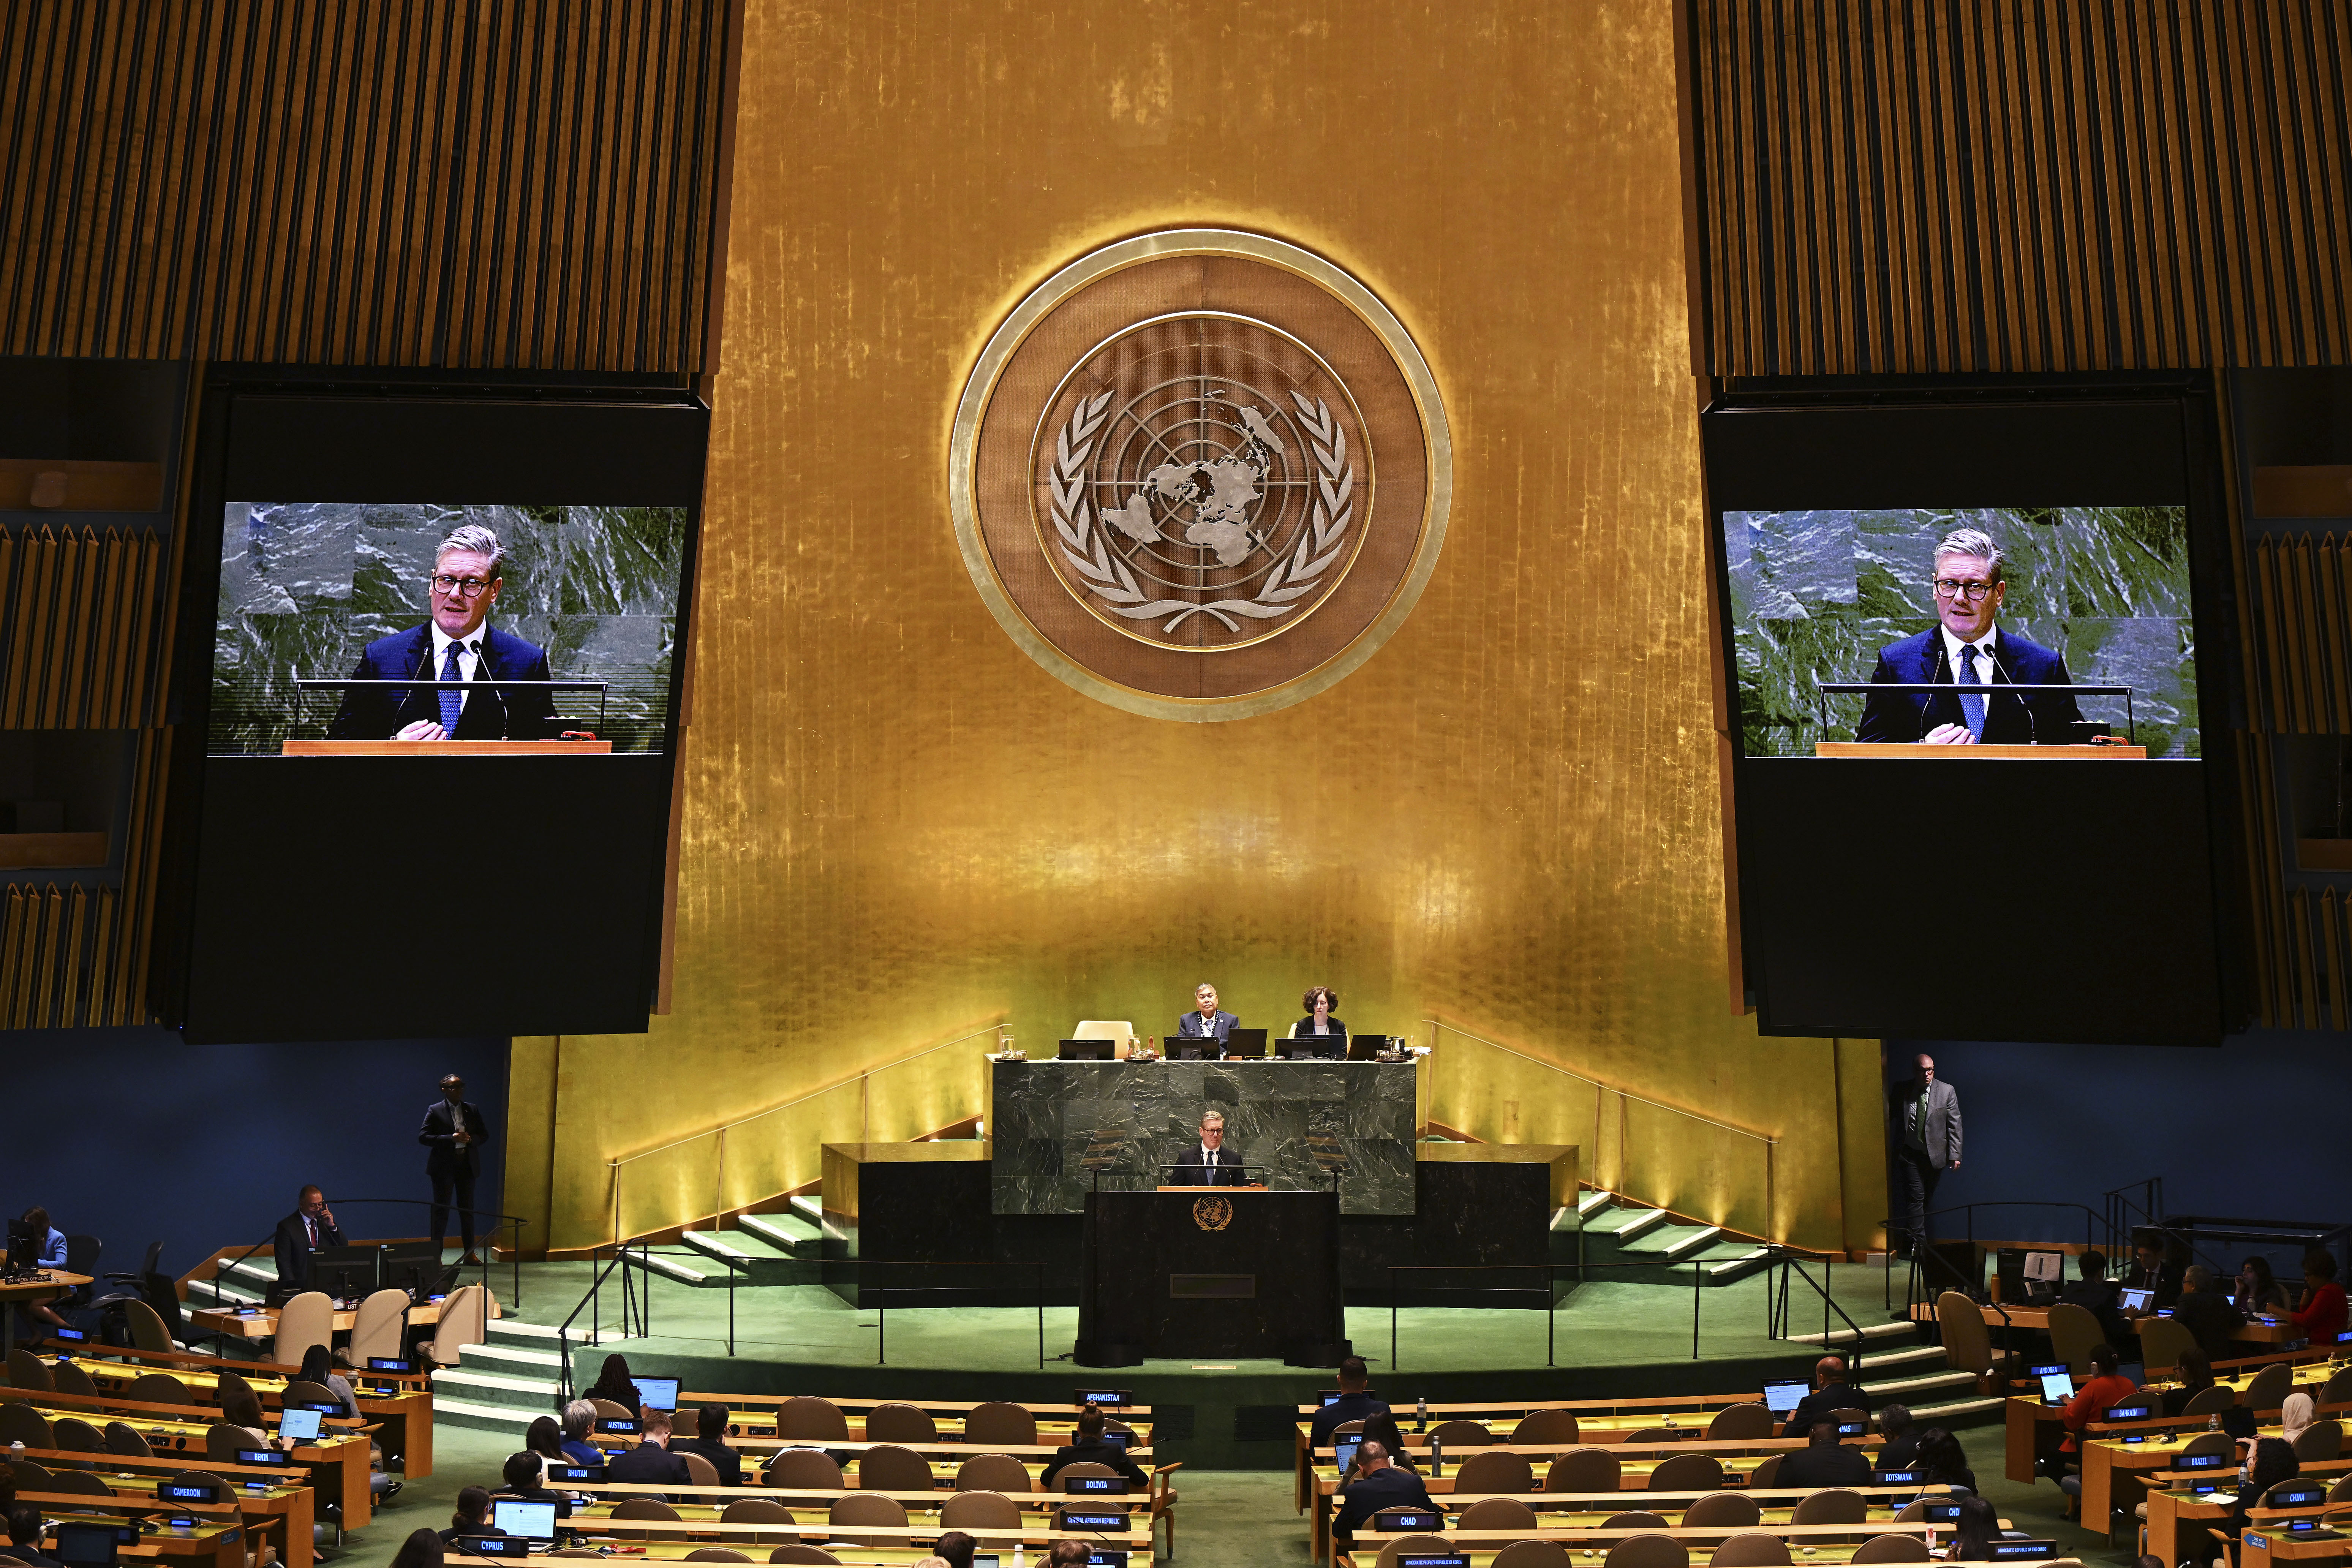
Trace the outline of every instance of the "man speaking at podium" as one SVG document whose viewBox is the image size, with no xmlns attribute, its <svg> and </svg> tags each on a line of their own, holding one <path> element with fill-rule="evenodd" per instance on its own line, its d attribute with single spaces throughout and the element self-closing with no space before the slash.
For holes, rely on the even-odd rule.
<svg viewBox="0 0 2352 1568">
<path fill-rule="evenodd" d="M 1934 553 L 1932 590 L 1940 625 L 1881 649 L 1873 683 L 1931 683 L 1962 689 L 1973 686 L 2070 684 L 2063 658 L 2053 650 L 1996 627 L 2005 591 L 2000 551 L 1990 537 L 1979 530 L 1962 528 L 1947 534 Z M 1873 693 L 1868 699 L 1855 739 L 1867 742 L 2063 744 L 2074 741 L 2071 724 L 2082 717 L 2072 695 L 2064 692 L 1991 692 L 1976 696 L 1956 691 Z"/>
<path fill-rule="evenodd" d="M 1246 1171 L 1231 1152 L 1223 1151 L 1223 1117 L 1213 1110 L 1204 1113 L 1200 1123 L 1200 1142 L 1185 1149 L 1178 1156 L 1169 1175 L 1170 1185 L 1239 1185 L 1246 1183 Z"/>
<path fill-rule="evenodd" d="M 368 644 L 352 678 L 358 680 L 545 681 L 551 679 L 545 649 L 484 624 L 502 585 L 503 545 L 492 529 L 470 522 L 454 529 L 439 544 L 427 591 L 431 616 L 425 624 Z M 467 691 L 392 686 L 349 687 L 329 733 L 334 739 L 429 742 L 554 739 L 557 729 L 551 695 L 545 689 Z"/>
</svg>

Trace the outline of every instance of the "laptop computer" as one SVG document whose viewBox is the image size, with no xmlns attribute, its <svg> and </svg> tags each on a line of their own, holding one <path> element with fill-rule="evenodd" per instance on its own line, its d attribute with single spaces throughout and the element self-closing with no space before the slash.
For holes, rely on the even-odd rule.
<svg viewBox="0 0 2352 1568">
<path fill-rule="evenodd" d="M 642 1408 L 675 1412 L 677 1407 L 680 1379 L 635 1375 L 632 1380 L 638 1392 Z"/>
<path fill-rule="evenodd" d="M 1066 1039 L 1058 1042 L 1056 1059 L 1068 1060 L 1108 1061 L 1114 1059 L 1117 1042 L 1106 1039 Z"/>
<path fill-rule="evenodd" d="M 1276 1053 L 1286 1059 L 1339 1059 L 1342 1058 L 1341 1042 L 1333 1037 L 1286 1036 L 1276 1042 Z"/>
<path fill-rule="evenodd" d="M 53 1552 L 57 1560 L 71 1568 L 114 1568 L 121 1542 L 120 1526 L 112 1522 L 91 1523 L 59 1521 L 56 1527 L 57 1544 Z"/>
<path fill-rule="evenodd" d="M 491 1524 L 509 1537 L 551 1543 L 556 1534 L 556 1506 L 554 1502 L 513 1499 L 499 1499 L 493 1501 Z"/>
<path fill-rule="evenodd" d="M 1811 1390 L 1811 1384 L 1799 1380 L 1767 1382 L 1763 1386 L 1764 1401 L 1773 1415 L 1785 1418 L 1790 1417 Z"/>
<path fill-rule="evenodd" d="M 1383 1035 L 1355 1034 L 1349 1037 L 1347 1056 L 1349 1060 L 1371 1060 L 1390 1047 L 1390 1037 Z"/>
<path fill-rule="evenodd" d="M 1267 1054 L 1268 1029 L 1261 1028 L 1248 1028 L 1236 1026 L 1230 1031 L 1225 1046 L 1225 1055 L 1229 1058 L 1265 1058 Z"/>
<path fill-rule="evenodd" d="M 2131 1288 L 2120 1290 L 2118 1297 L 2118 1306 L 2121 1310 L 2126 1311 L 2146 1312 L 2151 1308 L 2153 1291 L 2149 1289 Z"/>
<path fill-rule="evenodd" d="M 2075 1391 L 2071 1372 L 2063 1369 L 2053 1371 L 2043 1371 L 2041 1375 L 2042 1393 L 2045 1401 L 2053 1405 L 2063 1405 L 2071 1401 Z"/>
</svg>

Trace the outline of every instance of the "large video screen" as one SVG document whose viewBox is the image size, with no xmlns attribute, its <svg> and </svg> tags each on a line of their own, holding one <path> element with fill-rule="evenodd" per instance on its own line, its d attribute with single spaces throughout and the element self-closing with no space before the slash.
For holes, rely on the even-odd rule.
<svg viewBox="0 0 2352 1568">
<path fill-rule="evenodd" d="M 688 510 L 683 507 L 238 500 L 225 507 L 207 751 L 216 757 L 382 751 L 365 742 L 462 749 L 471 742 L 558 742 L 588 752 L 659 752 L 666 748 Z"/>
<path fill-rule="evenodd" d="M 1923 508 L 1724 512 L 1722 521 L 1741 740 L 1748 757 L 1838 755 L 1850 744 L 2137 746 L 2150 759 L 2195 759 L 2200 754 L 2187 508 L 2146 505 L 2034 509 Z"/>
</svg>

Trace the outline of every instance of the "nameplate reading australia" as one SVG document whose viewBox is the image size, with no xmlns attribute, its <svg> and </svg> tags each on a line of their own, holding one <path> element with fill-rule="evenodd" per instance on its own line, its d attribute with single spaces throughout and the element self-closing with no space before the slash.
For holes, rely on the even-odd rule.
<svg viewBox="0 0 2352 1568">
<path fill-rule="evenodd" d="M 1360 282 L 1320 257 L 1259 235 L 1180 229 L 1125 240 L 1064 267 L 1022 302 L 990 341 L 964 389 L 951 447 L 950 489 L 959 542 L 977 589 L 1005 632 L 1034 659 L 1073 687 L 1134 712 L 1192 721 L 1244 717 L 1282 708 L 1327 688 L 1366 660 L 1409 615 L 1442 546 L 1452 483 L 1446 420 L 1429 369 L 1399 320 Z"/>
</svg>

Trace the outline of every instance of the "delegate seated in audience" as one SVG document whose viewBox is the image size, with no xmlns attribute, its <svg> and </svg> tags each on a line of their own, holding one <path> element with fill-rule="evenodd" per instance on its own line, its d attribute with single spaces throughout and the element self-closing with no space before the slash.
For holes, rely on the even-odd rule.
<svg viewBox="0 0 2352 1568">
<path fill-rule="evenodd" d="M 2288 1394 L 2283 1402 L 2280 1416 L 2282 1437 L 2291 1447 L 2295 1444 L 2305 1430 L 2314 1423 L 2316 1414 L 2315 1403 L 2310 1394 L 2300 1390 Z"/>
<path fill-rule="evenodd" d="M 1393 1415 L 1382 1415 L 1366 1418 L 1361 1433 L 1364 1441 L 1378 1443 L 1384 1448 L 1391 1464 L 1417 1474 L 1418 1467 Z"/>
<path fill-rule="evenodd" d="M 1924 1431 L 1919 1438 L 1917 1468 L 1925 1472 L 1923 1479 L 1926 1483 L 1963 1489 L 1972 1493 L 1977 1490 L 1977 1482 L 1964 1450 L 1958 1439 L 1943 1428 L 1934 1427 Z"/>
<path fill-rule="evenodd" d="M 730 1414 L 727 1406 L 705 1403 L 698 1411 L 698 1436 L 691 1438 L 673 1438 L 667 1447 L 675 1453 L 695 1453 L 713 1465 L 721 1485 L 735 1487 L 744 1485 L 741 1456 L 723 1441 Z"/>
<path fill-rule="evenodd" d="M 2152 1293 L 2151 1306 L 2139 1311 L 2124 1313 L 2127 1317 L 2151 1315 L 2154 1311 L 2172 1307 L 2179 1296 L 2187 1258 L 2172 1256 L 2169 1248 L 2151 1236 L 2135 1243 L 2135 1262 L 2122 1282 L 2126 1288 L 2149 1289 Z"/>
<path fill-rule="evenodd" d="M 2337 1268 L 2334 1256 L 2323 1251 L 2313 1251 L 2303 1263 L 2305 1289 L 2301 1308 L 2289 1315 L 2314 1345 L 2335 1343 L 2345 1331 L 2347 1322 L 2347 1298 L 2343 1288 L 2336 1282 Z"/>
<path fill-rule="evenodd" d="M 2108 1409 L 2138 1393 L 2138 1385 L 2119 1373 L 2120 1356 L 2112 1346 L 2103 1343 L 2093 1346 L 2087 1353 L 2094 1374 L 2063 1408 L 2063 1422 L 2065 1433 L 2056 1461 L 2057 1474 L 2063 1475 L 2067 1458 L 2079 1452 L 2079 1436 L 2087 1424 L 2104 1419 Z"/>
<path fill-rule="evenodd" d="M 359 1415 L 354 1392 L 350 1382 L 335 1372 L 327 1345 L 314 1343 L 306 1350 L 296 1378 L 314 1383 L 325 1388 L 343 1404 L 345 1417 L 357 1419 Z"/>
<path fill-rule="evenodd" d="M 61 1568 L 55 1559 L 42 1553 L 39 1549 L 43 1534 L 43 1520 L 38 1510 L 26 1506 L 12 1508 L 7 1516 L 8 1532 L 11 1543 L 7 1553 L 32 1568 Z"/>
<path fill-rule="evenodd" d="M 1315 1413 L 1310 1421 L 1310 1445 L 1318 1450 L 1329 1445 L 1334 1429 L 1347 1422 L 1391 1413 L 1390 1405 L 1369 1395 L 1369 1369 L 1361 1357 L 1349 1356 L 1340 1363 L 1336 1378 L 1340 1391 L 1339 1397 Z"/>
<path fill-rule="evenodd" d="M 553 1504 L 557 1520 L 568 1518 L 572 1506 L 572 1498 L 548 1489 L 545 1482 L 543 1456 L 526 1450 L 509 1456 L 503 1468 L 503 1486 L 493 1498 L 493 1503 L 500 1498 Z M 581 1539 L 573 1531 L 559 1529 L 558 1535 L 567 1541 Z"/>
<path fill-rule="evenodd" d="M 1860 1448 L 1841 1443 L 1835 1424 L 1825 1419 L 1818 1421 L 1810 1428 L 1808 1447 L 1783 1454 L 1774 1483 L 1776 1487 L 1815 1489 L 1869 1485 L 1872 1465 Z"/>
<path fill-rule="evenodd" d="M 1064 1537 L 1052 1542 L 1045 1561 L 1049 1568 L 1083 1568 L 1091 1561 L 1092 1548 L 1087 1542 Z"/>
<path fill-rule="evenodd" d="M 1884 1470 L 1900 1470 L 1913 1468 L 1917 1461 L 1918 1436 L 1906 1405 L 1890 1403 L 1879 1414 L 1879 1425 L 1882 1440 L 1874 1468 Z"/>
<path fill-rule="evenodd" d="M 562 1427 L 553 1416 L 541 1415 L 534 1419 L 526 1432 L 525 1449 L 539 1456 L 545 1461 L 560 1464 L 567 1464 L 572 1462 L 563 1450 Z"/>
<path fill-rule="evenodd" d="M 45 1207 L 37 1205 L 25 1212 L 20 1223 L 26 1232 L 35 1237 L 37 1244 L 36 1266 L 45 1269 L 63 1269 L 67 1260 L 67 1246 L 64 1235 L 51 1225 L 50 1217 Z M 17 1303 L 19 1311 L 31 1320 L 52 1328 L 69 1326 L 49 1302 L 45 1300 L 28 1300 Z"/>
<path fill-rule="evenodd" d="M 2184 1269 L 2180 1295 L 2174 1305 L 2173 1321 L 2189 1329 L 2210 1361 L 2228 1359 L 2231 1353 L 2231 1339 L 2244 1324 L 2243 1315 L 2221 1294 L 2214 1270 L 2198 1263 Z"/>
<path fill-rule="evenodd" d="M 1959 1500 L 1958 1515 L 1949 1546 L 1944 1554 L 1947 1560 L 1956 1562 L 1982 1562 L 1990 1560 L 1991 1543 L 2001 1536 L 1997 1511 L 1986 1499 L 1972 1494 Z"/>
<path fill-rule="evenodd" d="M 390 1568 L 442 1568 L 444 1554 L 441 1540 L 438 1534 L 428 1528 L 420 1528 L 411 1533 L 402 1545 L 392 1561 Z"/>
<path fill-rule="evenodd" d="M 2117 1310 L 2118 1286 L 2107 1277 L 2107 1260 L 2104 1254 L 2087 1250 L 2078 1260 L 2078 1280 L 2061 1294 L 2060 1301 L 2083 1307 L 2095 1317 L 2101 1331 L 2110 1343 L 2120 1342 L 2127 1331 Z"/>
<path fill-rule="evenodd" d="M 933 1546 L 934 1554 L 950 1568 L 971 1568 L 978 1542 L 975 1538 L 961 1531 L 950 1531 L 940 1535 Z"/>
<path fill-rule="evenodd" d="M 1056 1473 L 1072 1463 L 1091 1462 L 1108 1466 L 1124 1478 L 1131 1488 L 1148 1489 L 1149 1479 L 1126 1454 L 1124 1447 L 1105 1440 L 1106 1418 L 1100 1408 L 1089 1407 L 1078 1413 L 1073 1442 L 1058 1447 L 1052 1460 L 1041 1471 L 1039 1489 L 1051 1492 Z"/>
<path fill-rule="evenodd" d="M 270 1431 L 268 1421 L 257 1394 L 248 1386 L 228 1388 L 222 1393 L 220 1420 L 243 1428 L 251 1436 L 255 1448 L 281 1447 Z"/>
<path fill-rule="evenodd" d="M 469 1486 L 461 1489 L 457 1498 L 450 1528 L 439 1532 L 439 1542 L 445 1549 L 456 1544 L 464 1536 L 501 1536 L 505 1533 L 489 1522 L 490 1495 L 487 1489 L 478 1486 Z"/>
<path fill-rule="evenodd" d="M 2180 1386 L 2165 1391 L 2160 1397 L 2160 1413 L 2167 1416 L 2179 1416 L 2190 1398 L 2214 1385 L 2215 1380 L 2210 1360 L 2200 1350 L 2188 1349 L 2179 1352 L 2175 1370 Z"/>
<path fill-rule="evenodd" d="M 2263 1437 L 2257 1442 L 2228 1516 L 2211 1526 L 2234 1538 L 2248 1527 L 2247 1510 L 2256 1506 L 2273 1485 L 2297 1477 L 2300 1467 L 2290 1443 L 2278 1438 Z M 2189 1561 L 2210 1563 L 2220 1551 L 2220 1545 L 2209 1532 L 2185 1532 L 2181 1538 Z"/>
<path fill-rule="evenodd" d="M 1379 1443 L 1368 1440 L 1358 1450 L 1358 1473 L 1340 1491 L 1341 1507 L 1333 1523 L 1334 1543 L 1340 1552 L 1353 1552 L 1353 1532 L 1382 1509 L 1411 1507 L 1435 1510 L 1423 1479 L 1391 1463 L 1386 1449 Z"/>
<path fill-rule="evenodd" d="M 602 1466 L 605 1461 L 604 1451 L 588 1441 L 597 1416 L 594 1408 L 585 1398 L 572 1400 L 564 1406 L 562 1416 L 562 1440 L 561 1446 L 563 1456 L 573 1464 L 583 1466 Z"/>
<path fill-rule="evenodd" d="M 1847 1367 L 1843 1357 L 1832 1354 L 1822 1357 L 1816 1364 L 1815 1389 L 1800 1402 L 1780 1435 L 1785 1437 L 1805 1436 L 1816 1423 L 1830 1418 L 1833 1411 L 1848 1408 L 1868 1410 L 1867 1401 L 1861 1389 L 1846 1384 Z"/>
<path fill-rule="evenodd" d="M 2234 1303 L 2244 1313 L 2283 1314 L 2289 1310 L 2285 1290 L 2274 1279 L 2267 1257 L 2252 1253 L 2243 1260 L 2236 1279 Z"/>
<path fill-rule="evenodd" d="M 634 1383 L 625 1357 L 617 1353 L 607 1355 L 595 1384 L 585 1392 L 583 1397 L 592 1401 L 601 1399 L 624 1406 L 633 1419 L 644 1419 L 640 1393 Z"/>
<path fill-rule="evenodd" d="M 667 1412 L 654 1410 L 644 1416 L 642 1442 L 608 1460 L 604 1470 L 607 1482 L 640 1485 L 666 1484 L 686 1486 L 694 1485 L 691 1473 L 684 1459 L 667 1450 L 672 1425 Z"/>
</svg>

